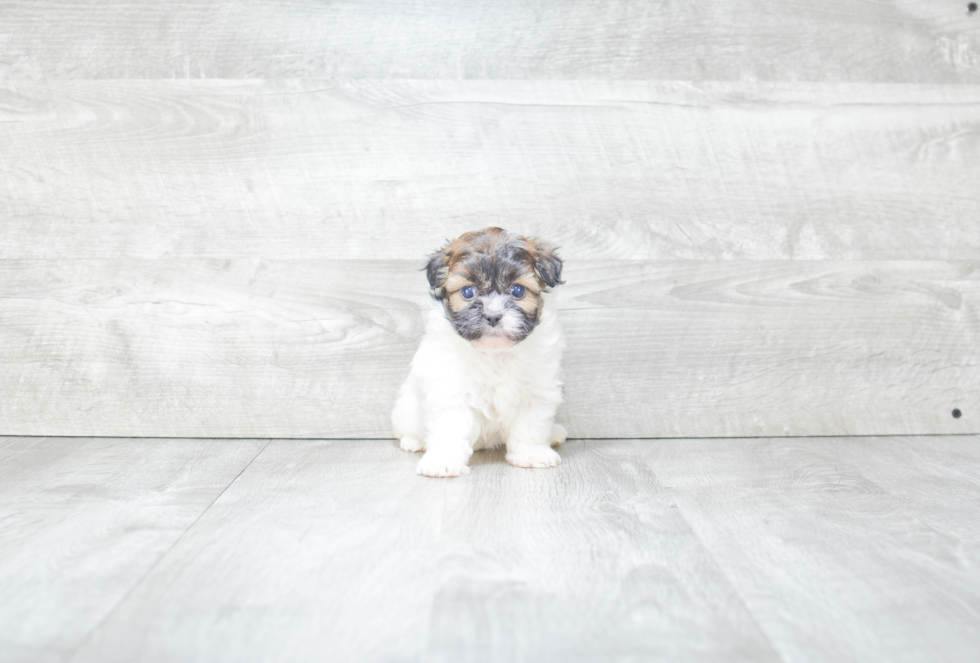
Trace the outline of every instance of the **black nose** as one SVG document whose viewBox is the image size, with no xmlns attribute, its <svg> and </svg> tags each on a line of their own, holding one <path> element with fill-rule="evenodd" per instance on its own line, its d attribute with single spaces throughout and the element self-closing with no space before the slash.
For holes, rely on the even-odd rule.
<svg viewBox="0 0 980 663">
<path fill-rule="evenodd" d="M 491 327 L 495 326 L 499 322 L 502 317 L 502 313 L 486 314 L 485 312 L 484 316 L 487 321 Z"/>
</svg>

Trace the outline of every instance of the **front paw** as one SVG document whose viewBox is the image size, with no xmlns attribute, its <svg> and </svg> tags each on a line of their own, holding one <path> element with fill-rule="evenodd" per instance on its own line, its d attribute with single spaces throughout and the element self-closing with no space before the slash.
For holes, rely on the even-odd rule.
<svg viewBox="0 0 980 663">
<path fill-rule="evenodd" d="M 437 454 L 430 451 L 425 453 L 418 463 L 417 469 L 417 473 L 424 476 L 433 477 L 455 477 L 468 474 L 470 473 L 470 468 L 467 464 L 466 460 L 454 455 Z"/>
<path fill-rule="evenodd" d="M 529 468 L 546 468 L 555 467 L 561 462 L 559 454 L 549 446 L 537 445 L 520 445 L 522 446 L 509 447 L 505 458 L 508 463 L 516 467 Z"/>
<path fill-rule="evenodd" d="M 416 452 L 424 450 L 424 442 L 418 437 L 410 435 L 405 435 L 400 438 L 400 448 L 405 451 L 410 452 Z"/>
</svg>

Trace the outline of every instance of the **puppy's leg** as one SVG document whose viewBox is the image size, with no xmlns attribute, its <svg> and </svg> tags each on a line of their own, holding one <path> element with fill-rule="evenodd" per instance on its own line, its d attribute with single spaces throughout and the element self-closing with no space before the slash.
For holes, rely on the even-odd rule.
<svg viewBox="0 0 980 663">
<path fill-rule="evenodd" d="M 425 453 L 418 463 L 417 472 L 421 475 L 432 477 L 453 477 L 468 474 L 470 470 L 468 461 L 473 452 L 473 447 L 479 435 L 480 428 L 477 418 L 471 408 L 464 406 L 458 406 L 445 409 L 435 414 L 426 423 Z"/>
<path fill-rule="evenodd" d="M 557 433 L 564 433 L 564 428 L 554 424 L 554 411 L 543 409 L 528 409 L 513 425 L 506 440 L 507 452 L 505 458 L 510 465 L 526 468 L 547 468 L 557 466 L 560 462 L 560 455 L 550 446 L 564 440 L 564 435 L 559 441 Z"/>
<path fill-rule="evenodd" d="M 557 446 L 563 444 L 567 438 L 567 431 L 563 425 L 556 423 L 552 424 L 551 442 L 551 446 Z"/>
<path fill-rule="evenodd" d="M 400 441 L 400 446 L 403 450 L 411 452 L 421 451 L 424 449 L 422 416 L 417 385 L 414 375 L 410 374 L 401 387 L 392 416 L 392 422 L 394 434 Z"/>
</svg>

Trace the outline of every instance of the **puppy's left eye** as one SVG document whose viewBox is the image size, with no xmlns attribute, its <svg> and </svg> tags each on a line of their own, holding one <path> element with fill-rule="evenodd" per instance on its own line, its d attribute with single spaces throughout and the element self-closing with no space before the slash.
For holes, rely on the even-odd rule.
<svg viewBox="0 0 980 663">
<path fill-rule="evenodd" d="M 464 286 L 460 291 L 461 296 L 467 300 L 471 299 L 475 296 L 476 292 L 474 286 Z"/>
<path fill-rule="evenodd" d="M 510 295 L 516 299 L 520 299 L 526 294 L 526 290 L 525 286 L 518 284 L 513 284 L 510 289 Z"/>
</svg>

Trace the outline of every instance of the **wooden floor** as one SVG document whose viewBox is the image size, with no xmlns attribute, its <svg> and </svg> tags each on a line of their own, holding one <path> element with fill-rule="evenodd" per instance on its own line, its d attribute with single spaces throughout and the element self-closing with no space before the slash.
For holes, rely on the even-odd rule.
<svg viewBox="0 0 980 663">
<path fill-rule="evenodd" d="M 976 661 L 980 640 L 980 436 L 569 441 L 556 471 L 512 469 L 497 452 L 478 452 L 469 478 L 436 481 L 414 475 L 415 455 L 402 452 L 390 441 L 0 438 L 0 661 L 18 661 L 843 661 Z"/>
</svg>

